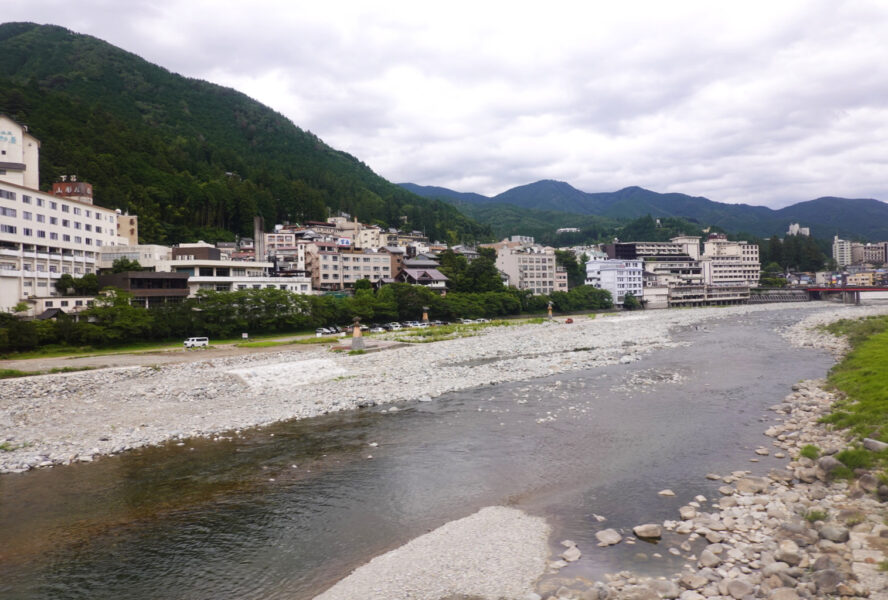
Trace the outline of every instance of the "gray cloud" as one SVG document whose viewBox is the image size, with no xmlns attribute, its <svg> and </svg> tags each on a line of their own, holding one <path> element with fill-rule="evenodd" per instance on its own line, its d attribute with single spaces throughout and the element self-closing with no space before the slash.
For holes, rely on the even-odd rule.
<svg viewBox="0 0 888 600">
<path fill-rule="evenodd" d="M 888 51 L 888 8 L 870 2 L 788 1 L 779 3 L 633 2 L 618 7 L 592 3 L 557 3 L 543 10 L 540 5 L 452 2 L 429 8 L 422 3 L 278 2 L 271 0 L 249 3 L 171 0 L 57 2 L 49 0 L 14 0 L 4 8 L 5 19 L 52 22 L 105 39 L 176 72 L 235 87 L 285 114 L 332 145 L 352 153 L 386 178 L 491 194 L 543 178 L 559 178 L 587 191 L 607 191 L 630 185 L 706 196 L 719 201 L 778 206 L 823 195 L 888 197 L 883 175 L 888 159 L 883 141 L 888 133 L 888 75 L 882 66 Z"/>
</svg>

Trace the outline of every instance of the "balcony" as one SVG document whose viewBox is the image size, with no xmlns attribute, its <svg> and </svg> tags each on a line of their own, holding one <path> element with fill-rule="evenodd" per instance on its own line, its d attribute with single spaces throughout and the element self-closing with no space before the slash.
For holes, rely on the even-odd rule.
<svg viewBox="0 0 888 600">
<path fill-rule="evenodd" d="M 4 248 L 0 248 L 0 256 L 20 257 L 22 254 L 20 250 L 14 249 Z"/>
</svg>

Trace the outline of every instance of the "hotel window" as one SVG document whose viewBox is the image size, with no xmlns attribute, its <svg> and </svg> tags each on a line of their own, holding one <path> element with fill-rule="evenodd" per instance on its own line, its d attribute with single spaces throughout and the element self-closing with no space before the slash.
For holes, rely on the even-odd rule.
<svg viewBox="0 0 888 600">
<path fill-rule="evenodd" d="M 59 237 L 58 233 L 54 232 L 50 232 L 50 239 L 53 240 L 58 240 L 59 238 Z"/>
<path fill-rule="evenodd" d="M 40 238 L 46 238 L 46 232 L 42 230 L 38 230 L 37 233 L 37 237 Z"/>
<path fill-rule="evenodd" d="M 4 224 L 0 224 L 0 233 L 7 233 L 14 234 L 17 232 L 17 228 L 14 226 Z"/>
<path fill-rule="evenodd" d="M 22 215 L 24 220 L 32 220 L 33 215 L 32 214 L 32 213 L 27 211 L 23 211 Z"/>
<path fill-rule="evenodd" d="M 81 215 L 82 213 L 81 209 L 78 207 L 74 207 L 73 212 L 76 215 Z"/>
<path fill-rule="evenodd" d="M 74 224 L 74 228 L 80 230 L 81 228 L 82 227 L 80 222 L 75 221 Z"/>
<path fill-rule="evenodd" d="M 22 198 L 22 202 L 25 204 L 31 204 L 31 197 L 28 195 L 23 195 Z"/>
<path fill-rule="evenodd" d="M 23 234 L 26 236 L 32 236 L 33 234 L 33 230 L 29 228 L 23 228 Z"/>
<path fill-rule="evenodd" d="M 58 205 L 57 202 L 53 201 L 50 201 L 49 203 L 50 207 L 52 210 L 56 210 L 58 209 Z"/>
<path fill-rule="evenodd" d="M 17 213 L 16 209 L 8 208 L 4 207 L 0 207 L 0 216 L 16 217 Z"/>
<path fill-rule="evenodd" d="M 70 227 L 70 221 L 66 219 L 63 219 L 62 222 L 62 226 L 66 227 Z"/>
<path fill-rule="evenodd" d="M 4 190 L 0 190 L 0 198 L 1 198 L 12 200 L 16 200 L 16 196 L 14 192 L 12 192 Z"/>
<path fill-rule="evenodd" d="M 62 204 L 62 212 L 70 212 L 70 207 L 67 205 Z"/>
<path fill-rule="evenodd" d="M 62 239 L 63 237 L 63 241 L 68 242 L 72 241 L 71 240 L 71 236 L 67 234 L 63 234 Z"/>
</svg>

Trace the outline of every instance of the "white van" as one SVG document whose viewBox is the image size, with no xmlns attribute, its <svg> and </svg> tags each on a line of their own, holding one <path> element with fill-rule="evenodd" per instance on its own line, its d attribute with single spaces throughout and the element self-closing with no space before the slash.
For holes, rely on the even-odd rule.
<svg viewBox="0 0 888 600">
<path fill-rule="evenodd" d="M 184 340 L 184 347 L 187 348 L 206 347 L 210 344 L 207 337 L 192 337 Z"/>
</svg>

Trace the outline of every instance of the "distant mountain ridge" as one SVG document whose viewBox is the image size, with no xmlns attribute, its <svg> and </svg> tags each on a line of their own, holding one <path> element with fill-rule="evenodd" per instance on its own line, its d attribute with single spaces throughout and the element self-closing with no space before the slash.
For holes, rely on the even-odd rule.
<svg viewBox="0 0 888 600">
<path fill-rule="evenodd" d="M 813 236 L 820 238 L 831 238 L 835 235 L 845 238 L 878 241 L 888 240 L 888 204 L 875 199 L 851 199 L 835 197 L 823 197 L 795 204 L 776 210 L 761 206 L 720 203 L 702 197 L 676 193 L 660 193 L 634 186 L 611 192 L 590 193 L 579 190 L 567 183 L 553 180 L 542 180 L 537 182 L 512 188 L 493 197 L 453 191 L 446 188 L 411 184 L 399 184 L 417 194 L 458 204 L 463 203 L 488 206 L 506 204 L 536 211 L 555 211 L 580 215 L 592 215 L 614 219 L 635 219 L 649 214 L 655 218 L 680 217 L 708 225 L 715 225 L 728 231 L 749 233 L 760 237 L 783 236 L 789 224 L 795 222 L 810 228 Z"/>
</svg>

